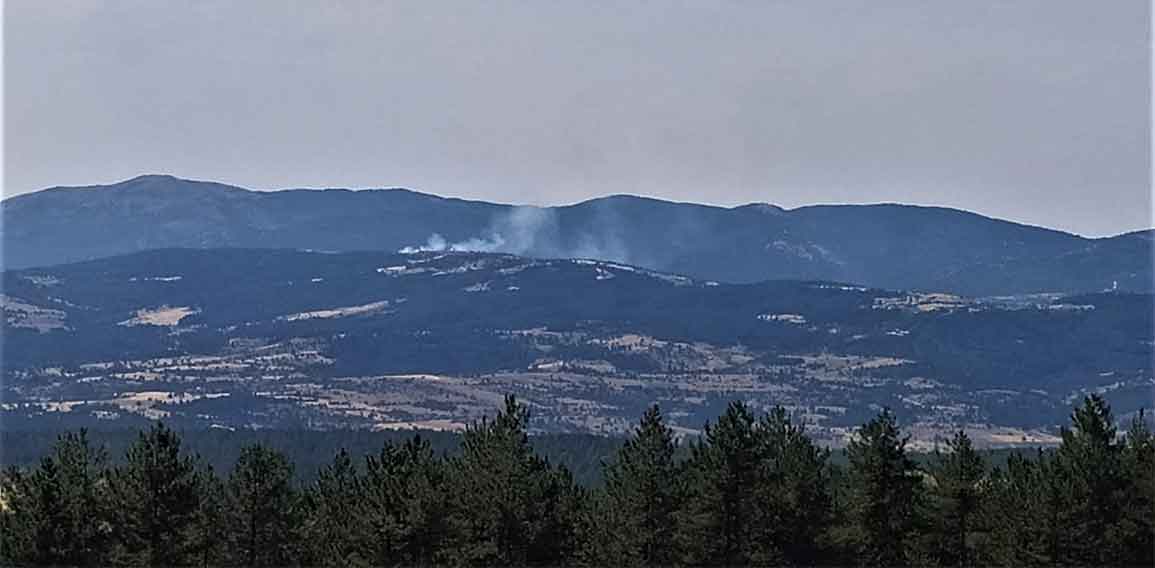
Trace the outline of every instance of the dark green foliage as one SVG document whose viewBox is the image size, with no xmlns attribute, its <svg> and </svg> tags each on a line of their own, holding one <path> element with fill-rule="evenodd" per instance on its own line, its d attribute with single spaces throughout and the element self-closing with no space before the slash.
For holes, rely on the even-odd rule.
<svg viewBox="0 0 1155 568">
<path fill-rule="evenodd" d="M 825 561 L 823 536 L 832 519 L 832 501 L 828 466 L 829 452 L 818 447 L 806 436 L 802 425 L 793 423 L 783 407 L 775 407 L 759 421 L 759 429 L 764 480 L 756 494 L 762 506 L 762 532 L 758 537 L 765 549 L 773 552 L 772 557 L 783 563 L 794 565 L 809 565 L 819 561 Z"/>
<path fill-rule="evenodd" d="M 28 498 L 28 481 L 25 473 L 15 466 L 6 469 L 0 476 L 0 499 L 5 503 L 4 510 L 0 512 L 0 565 L 14 565 L 31 561 L 34 548 L 33 530 L 35 525 L 35 510 L 32 503 Z"/>
<path fill-rule="evenodd" d="M 688 480 L 693 490 L 681 515 L 683 528 L 680 543 L 690 564 L 742 565 L 751 562 L 759 552 L 756 543 L 756 532 L 761 525 L 758 500 L 751 498 L 761 481 L 760 447 L 755 416 L 743 402 L 732 402 L 716 423 L 706 425 L 703 439 L 691 445 L 691 457 L 687 467 Z"/>
<path fill-rule="evenodd" d="M 1017 453 L 1009 455 L 1005 467 L 994 470 L 988 485 L 989 495 L 984 513 L 987 525 L 991 531 L 989 543 L 984 552 L 983 563 L 1006 566 L 1034 566 L 1050 564 L 1056 540 L 1051 500 L 1053 496 L 1049 480 L 1051 461 L 1050 456 L 1040 451 L 1033 460 Z"/>
<path fill-rule="evenodd" d="M 1123 496 L 1118 542 L 1121 548 L 1121 562 L 1138 566 L 1155 566 L 1155 439 L 1145 423 L 1142 411 L 1132 421 L 1125 438 L 1125 444 L 1122 450 L 1121 463 L 1124 478 L 1128 484 Z"/>
<path fill-rule="evenodd" d="M 1117 523 L 1123 514 L 1123 501 L 1127 483 L 1122 470 L 1121 447 L 1116 440 L 1117 432 L 1109 406 L 1099 395 L 1090 395 L 1072 415 L 1072 428 L 1062 430 L 1063 443 L 1056 452 L 1052 482 L 1057 485 L 1056 517 L 1062 537 L 1057 541 L 1055 561 L 1086 565 L 1119 565 L 1123 555 Z"/>
<path fill-rule="evenodd" d="M 211 468 L 203 468 L 199 474 L 200 485 L 198 489 L 199 505 L 191 529 L 192 535 L 190 539 L 192 547 L 191 564 L 204 567 L 226 564 L 230 547 L 226 546 L 230 537 L 228 497 L 225 481 L 218 477 Z"/>
<path fill-rule="evenodd" d="M 378 454 L 383 445 L 401 446 L 412 438 L 413 434 L 402 431 L 335 430 L 253 430 L 196 429 L 182 431 L 182 447 L 226 478 L 245 447 L 259 444 L 285 454 L 294 464 L 295 481 L 307 484 L 315 481 L 317 474 L 332 462 L 333 448 L 345 447 L 359 464 L 365 456 Z M 621 444 L 622 439 L 588 434 L 549 434 L 535 434 L 529 439 L 535 451 L 556 464 L 566 466 L 584 486 L 600 485 L 602 478 L 602 461 L 613 456 Z M 7 422 L 0 434 L 0 464 L 34 468 L 42 456 L 51 452 L 59 432 L 68 430 L 11 430 Z M 119 460 L 137 439 L 139 430 L 124 429 L 118 426 L 116 430 L 88 430 L 88 437 L 93 444 L 106 446 L 111 460 Z M 460 434 L 446 431 L 421 431 L 420 438 L 435 455 L 458 455 L 460 451 Z"/>
<path fill-rule="evenodd" d="M 731 404 L 715 424 L 707 425 L 704 438 L 691 446 L 691 456 L 686 468 L 689 487 L 687 500 L 679 515 L 682 522 L 680 543 L 685 551 L 685 560 L 692 564 L 810 564 L 826 558 L 822 550 L 823 534 L 831 519 L 831 501 L 827 466 L 828 452 L 819 449 L 805 436 L 802 426 L 792 423 L 784 408 L 777 407 L 759 420 L 743 402 Z"/>
<path fill-rule="evenodd" d="M 125 463 L 113 471 L 110 477 L 112 496 L 117 505 L 114 512 L 117 517 L 117 536 L 116 560 L 118 564 L 157 566 L 183 565 L 189 562 L 195 551 L 193 529 L 200 503 L 200 482 L 194 457 L 182 454 L 180 437 L 161 423 L 157 423 L 146 432 L 141 432 L 135 444 L 127 450 Z"/>
<path fill-rule="evenodd" d="M 445 558 L 453 563 L 473 565 L 555 565 L 570 556 L 575 544 L 574 523 L 578 510 L 579 493 L 568 473 L 536 455 L 529 444 L 526 432 L 529 418 L 528 408 L 507 396 L 504 409 L 492 421 L 485 419 L 469 428 L 462 437 L 462 455 L 450 462 L 450 539 Z"/>
<path fill-rule="evenodd" d="M 4 537 L 5 548 L 1 553 L 6 563 L 45 565 L 98 566 L 109 563 L 113 539 L 107 479 L 104 475 L 105 455 L 100 449 L 90 446 L 86 430 L 60 435 L 52 455 L 43 458 L 38 468 L 28 474 L 10 472 L 3 485 L 4 495 L 8 510 L 4 515 L 3 527 L 15 531 Z"/>
<path fill-rule="evenodd" d="M 1101 397 L 1092 394 L 1072 414 L 1072 428 L 1063 428 L 1061 445 L 1052 452 L 1041 452 L 1034 461 L 1011 455 L 1004 470 L 996 470 L 990 482 L 991 494 L 987 510 L 991 541 L 985 550 L 990 562 L 1005 565 L 1146 565 L 1152 558 L 1152 538 L 1153 460 L 1151 436 L 1139 415 L 1124 439 L 1119 439 L 1110 409 Z"/>
<path fill-rule="evenodd" d="M 975 564 L 975 535 L 981 529 L 979 520 L 984 489 L 983 484 L 986 474 L 986 465 L 981 456 L 974 450 L 970 438 L 961 430 L 948 442 L 948 451 L 944 453 L 938 452 L 930 471 L 930 505 L 933 527 L 930 534 L 931 549 L 929 553 L 941 566 L 969 566 Z"/>
<path fill-rule="evenodd" d="M 946 566 L 1151 565 L 1155 509 L 1155 442 L 1140 413 L 1120 437 L 1105 401 L 1092 395 L 1075 412 L 1058 448 L 1029 455 L 1001 452 L 992 470 L 961 431 L 920 470 L 908 454 L 893 414 L 885 411 L 863 426 L 848 447 L 845 467 L 832 465 L 829 453 L 816 447 L 782 407 L 758 417 L 745 403 L 735 402 L 684 452 L 656 406 L 645 411 L 633 435 L 606 466 L 604 487 L 581 489 L 565 469 L 540 456 L 529 442 L 527 407 L 508 397 L 502 411 L 469 427 L 456 454 L 438 453 L 425 435 L 385 443 L 362 463 L 343 448 L 299 488 L 290 459 L 263 444 L 244 447 L 226 479 L 185 451 L 181 437 L 161 424 L 139 434 L 118 465 L 110 467 L 84 431 L 62 435 L 50 453 L 33 468 L 10 468 L 0 476 L 0 562 L 4 565 L 364 566 L 495 565 L 511 566 L 606 565 L 939 565 Z"/>
<path fill-rule="evenodd" d="M 592 525 L 594 537 L 588 560 L 598 563 L 637 566 L 668 566 L 678 559 L 677 550 L 673 545 L 676 532 L 676 515 L 684 497 L 685 487 L 680 465 L 675 460 L 677 445 L 673 432 L 665 423 L 659 407 L 655 405 L 646 410 L 632 438 L 626 441 L 613 462 L 606 466 L 604 498 L 598 503 L 599 514 Z"/>
<path fill-rule="evenodd" d="M 448 529 L 445 471 L 444 463 L 436 457 L 428 441 L 418 434 L 400 446 L 389 443 L 385 444 L 378 456 L 368 456 L 363 498 L 364 529 L 367 536 L 367 557 L 376 566 L 411 566 L 432 564 L 445 543 Z"/>
<path fill-rule="evenodd" d="M 281 566 L 289 564 L 296 555 L 298 520 L 300 509 L 299 496 L 292 486 L 292 465 L 283 455 L 262 446 L 252 446 L 243 450 L 236 466 L 229 478 L 227 486 L 228 519 L 231 535 L 230 562 L 247 566 Z"/>
<path fill-rule="evenodd" d="M 901 435 L 894 414 L 885 409 L 874 419 L 859 429 L 858 435 L 848 446 L 850 489 L 848 511 L 852 524 L 852 541 L 856 558 L 860 564 L 870 566 L 893 566 L 907 563 L 917 521 L 916 516 L 917 503 L 922 485 L 921 475 L 905 450 L 907 439 Z"/>
<path fill-rule="evenodd" d="M 306 513 L 302 530 L 305 547 L 303 554 L 308 565 L 323 566 L 348 566 L 365 564 L 366 535 L 363 529 L 364 509 L 366 505 L 364 499 L 363 480 L 348 452 L 342 447 L 334 458 L 332 464 L 320 470 L 316 481 L 304 495 Z"/>
</svg>

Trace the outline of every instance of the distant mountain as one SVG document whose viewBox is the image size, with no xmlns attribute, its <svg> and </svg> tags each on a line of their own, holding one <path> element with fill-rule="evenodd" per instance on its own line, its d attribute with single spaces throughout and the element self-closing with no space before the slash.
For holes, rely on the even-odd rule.
<svg viewBox="0 0 1155 568">
<path fill-rule="evenodd" d="M 1108 392 L 1120 413 L 1132 411 L 1151 400 L 1152 295 L 1114 293 L 979 300 L 945 294 L 890 291 L 826 281 L 776 281 L 728 285 L 618 263 L 577 259 L 534 259 L 505 254 L 464 252 L 326 253 L 260 249 L 163 249 L 66 265 L 4 272 L 3 413 L 23 418 L 74 412 L 108 418 L 116 415 L 177 416 L 202 426 L 396 427 L 399 423 L 446 428 L 485 412 L 508 391 L 527 398 L 551 429 L 622 433 L 645 405 L 657 400 L 690 429 L 737 396 L 764 404 L 787 404 L 819 425 L 832 442 L 879 407 L 888 406 L 931 429 L 959 423 L 1036 427 L 1062 422 L 1079 392 Z"/>
<path fill-rule="evenodd" d="M 900 205 L 822 205 L 787 210 L 764 203 L 728 208 L 616 195 L 561 207 L 522 207 L 439 197 L 400 189 L 250 191 L 227 185 L 151 175 L 107 186 L 49 189 L 3 200 L 4 262 L 8 268 L 43 266 L 165 247 L 223 247 L 304 249 L 330 251 L 396 251 L 405 247 L 500 252 L 543 258 L 582 257 L 621 262 L 702 278 L 737 283 L 776 279 L 818 279 L 854 282 L 876 287 L 949 291 L 971 295 L 1001 295 L 1032 292 L 1090 292 L 1108 289 L 1152 291 L 1152 244 L 1150 231 L 1096 239 L 993 219 L 958 210 Z"/>
</svg>

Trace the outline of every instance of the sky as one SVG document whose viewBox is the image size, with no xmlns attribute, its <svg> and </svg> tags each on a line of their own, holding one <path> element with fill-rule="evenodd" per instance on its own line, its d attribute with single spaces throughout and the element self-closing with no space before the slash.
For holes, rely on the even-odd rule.
<svg viewBox="0 0 1155 568">
<path fill-rule="evenodd" d="M 4 194 L 8 196 L 52 186 L 110 183 L 148 172 L 219 181 L 256 189 L 300 187 L 404 187 L 447 196 L 552 206 L 620 192 L 725 206 L 762 201 L 788 207 L 817 203 L 899 202 L 954 207 L 1096 237 L 1151 227 L 1151 14 L 1148 0 L 948 1 L 944 0 L 524 2 L 293 0 L 6 0 L 3 26 Z"/>
</svg>

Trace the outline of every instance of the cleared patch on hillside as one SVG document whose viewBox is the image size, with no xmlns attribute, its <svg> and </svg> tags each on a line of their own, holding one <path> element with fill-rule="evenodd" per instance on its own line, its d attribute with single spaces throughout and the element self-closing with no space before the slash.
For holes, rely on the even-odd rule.
<svg viewBox="0 0 1155 568">
<path fill-rule="evenodd" d="M 146 325 L 161 326 L 178 326 L 183 319 L 200 311 L 201 310 L 186 306 L 177 307 L 161 306 L 161 307 L 150 309 L 145 308 L 137 310 L 132 318 L 122 321 L 117 325 L 128 326 Z"/>
<path fill-rule="evenodd" d="M 33 329 L 43 333 L 56 329 L 68 329 L 65 323 L 66 315 L 64 311 L 39 306 L 8 296 L 0 295 L 0 303 L 3 307 L 6 325 L 13 327 Z"/>
<path fill-rule="evenodd" d="M 391 303 L 389 300 L 384 300 L 365 304 L 302 312 L 279 317 L 278 320 L 291 322 L 315 319 L 325 319 L 363 315 L 381 312 L 387 308 Z"/>
</svg>

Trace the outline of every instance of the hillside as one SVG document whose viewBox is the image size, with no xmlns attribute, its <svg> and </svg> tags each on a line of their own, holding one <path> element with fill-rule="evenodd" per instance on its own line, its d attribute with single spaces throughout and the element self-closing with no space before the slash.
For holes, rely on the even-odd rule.
<svg viewBox="0 0 1155 568">
<path fill-rule="evenodd" d="M 4 401 L 8 419 L 58 416 L 60 412 L 105 419 L 166 416 L 198 426 L 425 428 L 458 429 L 514 391 L 534 405 L 542 430 L 617 433 L 647 404 L 660 400 L 679 427 L 692 431 L 735 396 L 763 405 L 784 404 L 809 418 L 820 437 L 834 444 L 878 407 L 889 406 L 919 424 L 914 433 L 927 441 L 954 423 L 976 424 L 989 443 L 1048 440 L 1081 392 L 1106 392 L 1122 415 L 1150 402 L 1153 296 L 1121 293 L 974 298 L 941 293 L 907 293 L 825 281 L 776 281 L 729 284 L 643 269 L 626 264 L 578 259 L 536 259 L 504 254 L 455 252 L 377 253 L 325 253 L 259 249 L 165 249 L 47 268 L 4 272 Z"/>
<path fill-rule="evenodd" d="M 404 248 L 451 249 L 507 253 L 540 258 L 582 257 L 619 262 L 721 282 L 747 283 L 773 279 L 836 280 L 886 288 L 946 291 L 968 295 L 1001 295 L 1038 292 L 1152 291 L 1152 243 L 1149 232 L 1095 240 L 950 209 L 899 205 L 825 205 L 786 210 L 765 203 L 726 208 L 614 195 L 563 207 L 535 208 L 450 199 L 403 190 L 295 190 L 256 192 L 216 183 L 188 181 L 168 176 L 144 176 L 109 186 L 50 189 L 3 200 L 4 260 L 9 269 L 51 265 L 161 248 L 279 248 L 330 251 L 397 251 Z"/>
</svg>

